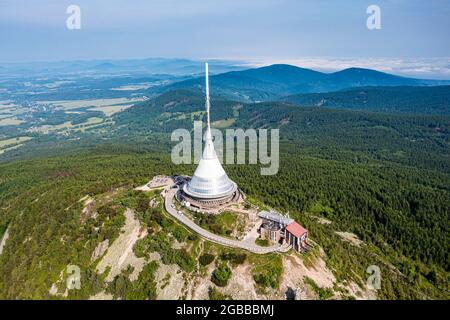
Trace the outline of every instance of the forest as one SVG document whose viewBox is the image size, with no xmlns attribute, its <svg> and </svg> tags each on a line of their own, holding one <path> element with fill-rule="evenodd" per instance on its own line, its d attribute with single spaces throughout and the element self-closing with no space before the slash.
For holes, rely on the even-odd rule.
<svg viewBox="0 0 450 320">
<path fill-rule="evenodd" d="M 231 127 L 279 128 L 281 135 L 280 171 L 274 176 L 260 176 L 260 165 L 226 165 L 225 170 L 249 197 L 291 215 L 309 230 L 313 240 L 321 246 L 326 254 L 326 263 L 333 271 L 338 281 L 360 281 L 365 278 L 367 265 L 379 265 L 383 273 L 383 286 L 377 297 L 383 299 L 448 298 L 450 264 L 448 246 L 450 242 L 450 120 L 449 116 L 401 115 L 302 107 L 283 102 L 245 104 L 214 98 L 212 121 L 234 119 Z M 0 237 L 8 228 L 10 237 L 0 258 L 0 298 L 49 298 L 48 289 L 59 277 L 62 269 L 69 263 L 80 265 L 92 284 L 85 292 L 68 297 L 84 298 L 97 291 L 99 281 L 89 261 L 93 248 L 105 238 L 115 239 L 122 222 L 119 211 L 105 210 L 104 218 L 111 222 L 101 233 L 91 232 L 80 223 L 81 200 L 85 195 L 96 196 L 115 189 L 129 190 L 148 181 L 154 175 L 193 174 L 194 165 L 173 165 L 170 159 L 170 130 L 181 127 L 192 128 L 192 119 L 203 119 L 201 96 L 188 90 L 179 90 L 144 102 L 116 115 L 111 130 L 74 133 L 68 140 L 56 135 L 35 137 L 27 146 L 4 155 L 0 164 Z M 166 263 L 176 263 L 189 273 L 193 267 L 193 257 L 188 253 L 171 251 L 164 238 L 149 238 L 136 248 L 143 256 L 154 250 L 163 254 Z M 146 280 L 148 297 L 154 297 L 152 266 L 133 284 L 119 277 L 109 289 L 118 297 L 131 297 L 128 288 L 142 288 Z M 262 287 L 275 287 L 279 278 L 279 263 L 274 259 L 273 273 L 254 269 L 254 280 Z M 221 260 L 214 280 L 222 285 L 229 278 L 228 261 L 218 251 L 202 258 L 203 263 L 216 259 Z M 187 238 L 185 231 L 170 227 L 171 221 L 154 213 L 152 217 L 154 226 L 166 226 L 174 237 Z M 366 245 L 359 248 L 341 241 L 336 230 L 355 233 Z M 317 223 L 318 217 L 332 221 L 332 226 Z M 144 209 L 139 219 L 150 219 Z M 249 256 L 250 261 L 257 263 L 257 257 Z M 327 297 L 330 293 L 320 291 L 320 296 Z"/>
<path fill-rule="evenodd" d="M 450 98 L 450 86 L 445 86 L 416 87 L 406 86 L 382 87 L 384 86 L 353 88 L 333 92 L 302 94 L 288 96 L 281 100 L 304 106 L 316 106 L 328 108 L 338 108 L 354 110 L 360 110 L 376 112 L 412 114 L 435 115 L 450 115 L 450 110 L 448 107 L 448 102 Z"/>
</svg>

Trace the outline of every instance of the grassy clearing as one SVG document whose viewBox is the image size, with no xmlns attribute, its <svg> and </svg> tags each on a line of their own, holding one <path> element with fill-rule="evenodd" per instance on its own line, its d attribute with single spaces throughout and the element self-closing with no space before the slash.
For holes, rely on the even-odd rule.
<svg viewBox="0 0 450 320">
<path fill-rule="evenodd" d="M 258 246 L 267 247 L 270 245 L 269 241 L 267 239 L 263 239 L 259 238 L 255 240 L 255 242 Z"/>
<path fill-rule="evenodd" d="M 208 230 L 216 234 L 226 236 L 230 236 L 235 228 L 237 217 L 235 213 L 227 211 L 217 215 L 206 215 L 198 213 L 193 214 L 195 222 L 203 228 Z"/>
<path fill-rule="evenodd" d="M 87 119 L 87 121 L 80 124 L 75 125 L 68 121 L 61 124 L 55 125 L 45 125 L 31 128 L 27 131 L 32 132 L 39 132 L 37 133 L 47 134 L 52 132 L 56 132 L 63 131 L 63 133 L 68 133 L 71 131 L 84 131 L 84 130 L 95 126 L 104 122 L 104 120 L 100 118 L 96 117 L 92 117 Z"/>
<path fill-rule="evenodd" d="M 127 104 L 125 105 L 118 105 L 102 106 L 98 106 L 93 108 L 87 109 L 90 111 L 100 111 L 104 113 L 106 115 L 105 116 L 109 117 L 119 112 L 121 112 L 127 109 L 133 105 L 134 104 Z"/>
<path fill-rule="evenodd" d="M 146 100 L 143 98 L 131 98 L 133 99 L 125 98 L 112 98 L 110 99 L 99 99 L 77 100 L 73 100 L 51 101 L 39 101 L 36 103 L 43 104 L 50 104 L 56 107 L 66 110 L 81 108 L 88 107 L 104 107 L 117 105 L 132 104 Z"/>
<path fill-rule="evenodd" d="M 4 140 L 0 140 L 0 155 L 8 151 L 16 149 L 21 147 L 24 146 L 25 142 L 26 142 L 32 139 L 32 137 L 18 137 L 16 138 L 8 139 Z"/>
<path fill-rule="evenodd" d="M 145 89 L 152 87 L 152 84 L 150 83 L 140 83 L 142 84 L 126 85 L 118 87 L 111 88 L 111 90 L 118 91 L 133 91 Z"/>
<path fill-rule="evenodd" d="M 223 226 L 224 229 L 228 230 L 232 230 L 235 224 L 236 220 L 236 214 L 232 212 L 228 211 L 226 211 L 216 216 L 216 223 L 222 226 Z"/>
<path fill-rule="evenodd" d="M 54 131 L 60 131 L 58 130 L 68 129 L 72 127 L 73 126 L 70 121 L 68 121 L 61 124 L 55 125 L 45 125 L 37 127 L 33 127 L 28 130 L 30 132 L 36 132 L 40 133 L 47 134 Z"/>
<path fill-rule="evenodd" d="M 12 100 L 8 100 L 4 101 L 0 101 L 0 118 L 8 118 L 20 113 L 22 113 L 23 112 L 18 112 L 16 111 L 20 110 L 20 106 L 16 104 L 14 104 Z"/>
<path fill-rule="evenodd" d="M 227 128 L 233 125 L 236 121 L 236 119 L 235 118 L 232 118 L 224 120 L 219 120 L 214 122 L 211 124 L 214 128 L 221 129 Z"/>
<path fill-rule="evenodd" d="M 19 125 L 25 122 L 25 121 L 17 119 L 18 118 L 2 118 L 4 119 L 0 119 L 0 126 L 18 125 Z"/>
<path fill-rule="evenodd" d="M 15 145 L 11 147 L 3 149 L 0 150 L 0 155 L 8 151 L 16 149 L 21 147 L 25 145 L 23 144 L 18 144 L 16 145 Z"/>
<path fill-rule="evenodd" d="M 282 256 L 278 254 L 270 254 L 268 255 L 251 255 L 249 260 L 253 267 L 252 270 L 253 278 L 256 284 L 260 289 L 264 290 L 270 288 L 274 289 L 278 288 L 283 271 Z"/>
<path fill-rule="evenodd" d="M 19 137 L 15 138 L 3 140 L 0 140 L 0 149 L 10 146 L 22 143 L 28 141 L 32 139 L 32 137 Z"/>
</svg>

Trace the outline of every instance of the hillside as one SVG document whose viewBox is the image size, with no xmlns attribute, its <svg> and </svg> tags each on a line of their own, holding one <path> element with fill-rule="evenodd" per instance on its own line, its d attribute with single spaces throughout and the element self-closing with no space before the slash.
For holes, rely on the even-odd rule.
<svg viewBox="0 0 450 320">
<path fill-rule="evenodd" d="M 449 117 L 435 116 L 391 115 L 313 107 L 305 108 L 283 102 L 270 102 L 249 104 L 226 100 L 220 97 L 212 97 L 212 125 L 221 128 L 233 127 L 248 128 L 271 127 L 280 129 L 281 138 L 288 143 L 296 145 L 299 152 L 315 155 L 320 154 L 327 158 L 333 155 L 340 159 L 350 153 L 361 152 L 379 159 L 428 168 L 449 168 L 448 162 L 449 158 L 448 145 L 450 129 Z M 203 98 L 199 92 L 184 90 L 175 90 L 139 104 L 132 108 L 114 116 L 115 126 L 111 129 L 114 137 L 142 135 L 155 132 L 168 133 L 178 128 L 192 129 L 194 120 L 204 120 Z"/>
<path fill-rule="evenodd" d="M 369 69 L 357 68 L 351 68 L 332 73 L 324 73 L 289 65 L 277 64 L 258 68 L 239 71 L 234 71 L 216 75 L 210 77 L 211 87 L 214 88 L 213 94 L 234 100 L 246 102 L 271 100 L 292 94 L 326 92 L 340 90 L 345 88 L 371 86 L 414 86 L 448 84 L 446 81 L 425 80 L 401 77 Z M 156 92 L 163 92 L 181 88 L 198 89 L 203 87 L 204 78 L 202 77 L 178 82 L 161 88 Z"/>
<path fill-rule="evenodd" d="M 204 107 L 204 97 L 200 92 L 186 89 L 180 89 L 167 92 L 159 96 L 134 106 L 134 107 L 116 115 L 113 120 L 116 122 L 116 128 L 120 131 L 125 130 L 135 134 L 140 134 L 151 131 L 155 132 L 171 132 L 175 129 L 180 128 L 192 128 L 194 120 L 202 120 L 205 114 Z M 233 118 L 233 107 L 239 103 L 218 97 L 214 99 L 214 111 L 211 115 L 211 121 Z"/>
<path fill-rule="evenodd" d="M 44 136 L 32 140 L 20 149 L 6 153 L 0 166 L 0 237 L 8 230 L 8 238 L 0 258 L 0 298 L 87 298 L 101 293 L 123 299 L 166 297 L 166 289 L 180 297 L 208 297 L 208 286 L 215 288 L 212 297 L 222 294 L 240 297 L 237 292 L 259 292 L 257 298 L 284 298 L 285 286 L 298 286 L 305 289 L 303 298 L 362 298 L 353 288 L 363 288 L 367 267 L 374 264 L 382 268 L 383 285 L 376 297 L 385 299 L 448 298 L 447 290 L 449 265 L 446 245 L 449 241 L 448 219 L 450 192 L 448 187 L 450 179 L 449 155 L 450 117 L 443 116 L 393 115 L 312 107 L 304 108 L 284 102 L 240 103 L 212 96 L 213 127 L 280 128 L 281 138 L 280 170 L 276 176 L 262 177 L 258 166 L 225 165 L 230 176 L 255 203 L 262 203 L 290 214 L 309 230 L 320 251 L 311 256 L 277 258 L 246 256 L 245 260 L 224 254 L 223 249 L 201 241 L 163 215 L 162 211 L 154 210 L 132 190 L 158 174 L 192 174 L 194 166 L 174 166 L 170 160 L 170 132 L 175 128 L 192 128 L 192 120 L 203 118 L 203 98 L 197 91 L 177 90 L 143 102 L 113 116 L 109 126 L 82 132 L 74 131 L 63 137 L 58 135 Z M 150 236 L 138 233 L 139 241 L 134 250 L 136 264 L 108 280 L 108 273 L 98 274 L 96 267 L 109 264 L 100 257 L 91 258 L 107 239 L 113 253 L 116 240 L 125 237 L 130 214 L 125 214 L 130 207 L 136 214 L 136 218 Z M 52 295 L 65 278 L 64 269 L 69 264 L 79 265 L 88 284 L 82 291 L 70 290 L 65 297 Z M 214 286 L 209 280 L 212 272 L 225 261 L 233 266 L 233 277 L 225 288 Z M 316 268 L 333 280 L 321 282 L 295 278 L 295 274 L 307 274 Z M 194 264 L 200 257 L 197 249 L 214 256 L 216 262 L 206 267 Z M 294 272 L 285 276 L 295 265 L 306 273 Z M 94 201 L 91 209 L 84 203 L 90 199 Z M 134 269 L 143 268 L 137 279 Z M 167 239 L 171 239 L 178 245 L 171 247 Z M 257 267 L 271 263 L 271 268 Z M 289 284 L 286 279 L 298 279 Z M 194 281 L 183 282 L 183 277 Z M 144 296 L 132 292 L 145 292 Z"/>
<path fill-rule="evenodd" d="M 87 298 L 104 290 L 119 298 L 155 298 L 154 290 L 160 293 L 165 283 L 171 282 L 169 288 L 183 297 L 184 289 L 191 298 L 191 285 L 212 272 L 214 264 L 207 269 L 195 267 L 199 246 L 216 257 L 222 257 L 222 249 L 200 241 L 184 229 L 180 230 L 174 222 L 147 206 L 131 188 L 143 184 L 154 174 L 192 173 L 193 167 L 172 166 L 168 156 L 149 153 L 124 153 L 104 149 L 76 155 L 1 165 L 2 195 L 1 226 L 8 226 L 9 238 L 0 259 L 0 298 L 51 298 L 51 291 L 64 293 L 64 289 L 50 290 L 55 282 L 61 289 L 66 275 L 61 273 L 68 264 L 80 265 L 84 282 L 82 291 L 72 290 L 68 292 L 67 298 Z M 359 293 L 340 289 L 350 282 L 364 286 L 365 270 L 371 264 L 379 265 L 384 275 L 382 291 L 378 292 L 378 298 L 404 298 L 445 297 L 445 273 L 433 261 L 445 257 L 445 249 L 428 243 L 448 243 L 446 227 L 439 222 L 449 206 L 443 186 L 446 176 L 430 173 L 426 176 L 419 171 L 391 166 L 377 167 L 298 156 L 282 156 L 282 168 L 278 176 L 261 179 L 257 167 L 227 166 L 228 173 L 248 195 L 282 210 L 287 210 L 310 230 L 312 238 L 324 251 L 323 255 L 304 256 L 292 265 L 299 257 L 287 256 L 281 269 L 274 268 L 282 262 L 270 256 L 264 257 L 247 256 L 243 267 L 236 263 L 231 284 L 219 292 L 249 294 L 260 285 L 253 282 L 252 274 L 263 271 L 256 266 L 272 263 L 274 267 L 263 269 L 274 273 L 268 280 L 268 292 L 257 297 L 283 298 L 281 272 L 292 272 L 286 280 L 295 280 L 293 269 L 297 263 L 305 264 L 304 270 L 319 274 L 317 267 L 332 271 L 332 282 L 320 282 L 330 293 L 356 297 Z M 144 279 L 127 280 L 132 269 L 118 274 L 110 284 L 104 282 L 109 273 L 97 274 L 96 269 L 101 259 L 92 259 L 93 253 L 105 239 L 111 245 L 122 234 L 118 231 L 125 227 L 124 211 L 127 207 L 136 210 L 138 219 L 152 230 L 162 230 L 133 249 L 138 258 L 147 257 L 154 262 L 156 251 L 162 258 L 156 267 L 151 267 Z M 341 238 L 337 232 L 354 232 L 364 244 L 357 246 Z M 167 240 L 175 237 L 179 240 L 184 251 L 168 247 Z M 85 199 L 94 199 L 94 205 L 85 214 L 96 212 L 93 216 L 84 216 Z M 173 284 L 183 273 L 189 280 L 186 286 Z M 289 284 L 304 286 L 311 298 L 306 282 Z M 406 256 L 417 256 L 426 263 Z M 433 206 L 433 216 L 427 209 Z M 403 188 L 399 190 L 398 181 L 402 183 Z M 243 282 L 233 277 L 248 279 Z M 326 267 L 320 266 L 322 258 Z M 403 204 L 404 197 L 410 201 Z"/>
<path fill-rule="evenodd" d="M 301 94 L 289 96 L 282 99 L 284 101 L 304 106 L 310 106 L 370 111 L 372 112 L 395 113 L 422 114 L 437 115 L 450 115 L 450 86 L 413 87 L 409 86 L 395 86 L 393 87 L 367 87 L 348 89 L 340 91 L 323 93 Z"/>
</svg>

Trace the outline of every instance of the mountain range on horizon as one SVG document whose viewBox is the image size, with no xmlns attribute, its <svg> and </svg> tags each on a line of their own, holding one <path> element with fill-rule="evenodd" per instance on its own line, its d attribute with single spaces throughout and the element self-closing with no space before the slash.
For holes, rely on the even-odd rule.
<svg viewBox="0 0 450 320">
<path fill-rule="evenodd" d="M 145 58 L 143 59 L 105 59 L 83 60 L 42 61 L 9 63 L 0 63 L 0 68 L 3 74 L 26 74 L 31 72 L 35 73 L 52 74 L 79 74 L 97 72 L 107 72 L 113 74 L 133 74 L 140 73 L 149 75 L 160 74 L 164 74 L 178 76 L 189 76 L 202 75 L 203 61 L 192 60 L 183 58 Z M 246 68 L 243 61 L 211 59 L 214 74 L 237 70 L 242 70 Z"/>
<path fill-rule="evenodd" d="M 450 99 L 450 80 L 438 80 L 410 78 L 369 69 L 353 67 L 334 72 L 328 73 L 286 64 L 276 64 L 254 68 L 249 68 L 237 61 L 211 60 L 211 69 L 215 71 L 210 78 L 213 97 L 239 102 L 252 103 L 275 101 L 282 101 L 302 106 L 340 108 L 375 112 L 444 115 L 450 114 L 448 103 Z M 202 75 L 201 62 L 187 59 L 152 58 L 150 59 L 112 60 L 91 60 L 63 61 L 47 63 L 41 62 L 4 65 L 0 74 L 12 77 L 5 85 L 3 93 L 4 99 L 51 100 L 77 99 L 83 97 L 90 97 L 92 93 L 84 89 L 87 84 L 92 83 L 96 98 L 108 98 L 123 95 L 127 96 L 144 95 L 152 98 L 182 89 L 201 94 L 204 89 L 204 79 Z M 23 95 L 27 83 L 36 81 L 25 74 L 26 70 L 34 70 L 42 89 L 31 95 Z M 51 87 L 55 84 L 62 83 L 61 91 L 48 91 L 47 86 Z M 122 87 L 129 91 L 116 91 Z M 93 81 L 89 80 L 90 75 L 95 75 Z"/>
<path fill-rule="evenodd" d="M 426 86 L 449 85 L 450 80 L 433 80 L 409 78 L 386 73 L 374 70 L 354 67 L 331 73 L 326 73 L 285 64 L 275 64 L 262 67 L 237 71 L 232 71 L 214 75 L 210 77 L 211 84 L 214 89 L 214 94 L 238 101 L 247 102 L 256 102 L 272 100 L 277 100 L 284 97 L 296 94 L 332 92 L 356 87 L 383 86 Z M 203 78 L 199 77 L 169 84 L 163 87 L 157 88 L 158 93 L 180 88 L 203 89 Z"/>
<path fill-rule="evenodd" d="M 252 70 L 248 75 L 257 78 L 267 72 L 274 74 L 282 72 L 295 76 L 302 75 L 302 70 L 304 76 L 322 76 L 335 74 L 336 79 L 342 78 L 352 74 L 372 72 L 372 77 L 390 74 L 372 69 L 360 67 L 356 61 L 355 66 L 337 71 L 319 71 L 303 66 L 275 62 L 256 65 L 252 62 L 244 60 L 230 59 L 208 59 L 204 60 L 181 58 L 161 58 L 155 57 L 153 58 L 119 59 L 93 59 L 71 60 L 47 61 L 12 62 L 4 63 L 0 62 L 0 68 L 4 74 L 10 73 L 30 71 L 37 72 L 61 72 L 72 73 L 70 72 L 82 73 L 88 71 L 95 71 L 134 72 L 145 72 L 149 74 L 167 74 L 180 75 L 203 76 L 203 65 L 205 61 L 209 63 L 211 68 L 210 73 L 216 75 L 238 71 L 246 72 Z M 391 76 L 403 78 L 414 79 L 405 75 L 399 75 L 394 72 Z M 415 80 L 428 82 L 428 79 L 422 78 Z M 435 80 L 449 83 L 450 79 L 446 80 Z M 367 76 L 367 74 L 361 74 L 361 76 Z"/>
<path fill-rule="evenodd" d="M 323 72 L 286 64 L 275 64 L 254 68 L 246 61 L 210 59 L 211 71 L 211 84 L 214 89 L 212 94 L 232 100 L 244 102 L 257 102 L 283 99 L 291 95 L 332 92 L 358 87 L 424 86 L 450 85 L 450 80 L 418 79 L 391 74 L 371 69 L 353 67 L 334 72 Z M 203 90 L 204 83 L 202 66 L 203 62 L 197 60 L 166 58 L 148 58 L 146 59 L 131 59 L 115 60 L 109 59 L 19 63 L 1 64 L 0 75 L 7 76 L 16 75 L 20 78 L 26 78 L 30 74 L 38 74 L 47 77 L 67 78 L 71 81 L 74 76 L 107 74 L 119 78 L 139 75 L 140 77 L 155 76 L 168 80 L 164 84 L 153 86 L 147 90 L 142 90 L 141 93 L 153 96 L 176 89 L 186 89 Z"/>
</svg>

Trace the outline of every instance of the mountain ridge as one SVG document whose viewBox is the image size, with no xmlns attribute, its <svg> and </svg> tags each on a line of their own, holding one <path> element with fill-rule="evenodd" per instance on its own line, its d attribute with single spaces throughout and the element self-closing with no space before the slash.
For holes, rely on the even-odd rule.
<svg viewBox="0 0 450 320">
<path fill-rule="evenodd" d="M 450 81 L 442 80 L 429 80 L 403 77 L 375 70 L 354 67 L 331 73 L 326 73 L 285 64 L 276 64 L 257 68 L 222 73 L 210 76 L 211 86 L 217 90 L 215 94 L 243 102 L 255 102 L 273 100 L 289 95 L 305 93 L 317 93 L 341 90 L 346 88 L 370 86 L 421 86 L 450 84 Z M 175 89 L 184 88 L 203 89 L 203 78 L 199 77 L 178 82 L 159 88 L 159 93 Z"/>
<path fill-rule="evenodd" d="M 429 115 L 450 115 L 450 85 L 443 85 L 441 86 L 374 86 L 350 88 L 332 92 L 299 94 L 288 96 L 281 99 L 283 101 L 303 106 L 310 106 L 375 112 L 390 113 L 403 113 Z"/>
</svg>

